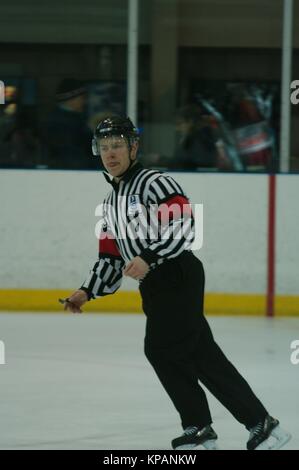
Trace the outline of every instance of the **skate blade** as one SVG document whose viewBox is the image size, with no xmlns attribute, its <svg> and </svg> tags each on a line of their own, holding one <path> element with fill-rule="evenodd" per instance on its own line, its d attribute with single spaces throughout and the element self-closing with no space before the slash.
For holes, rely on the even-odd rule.
<svg viewBox="0 0 299 470">
<path fill-rule="evenodd" d="M 208 440 L 202 444 L 198 445 L 194 444 L 187 444 L 176 447 L 175 451 L 176 450 L 218 450 L 218 446 L 217 445 L 216 440 Z"/>
<path fill-rule="evenodd" d="M 289 442 L 291 438 L 291 434 L 285 431 L 279 426 L 276 426 L 272 431 L 269 437 L 256 448 L 255 450 L 277 450 L 284 446 L 287 442 Z"/>
</svg>

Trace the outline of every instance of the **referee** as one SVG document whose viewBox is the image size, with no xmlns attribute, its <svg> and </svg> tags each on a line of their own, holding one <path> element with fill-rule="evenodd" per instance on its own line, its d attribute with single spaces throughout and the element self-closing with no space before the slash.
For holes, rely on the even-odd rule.
<svg viewBox="0 0 299 470">
<path fill-rule="evenodd" d="M 254 449 L 266 442 L 269 436 L 273 435 L 281 447 L 289 438 L 288 434 L 276 436 L 281 430 L 278 421 L 272 418 L 241 375 L 225 356 L 214 340 L 209 326 L 203 314 L 204 288 L 204 271 L 201 261 L 192 253 L 191 248 L 194 237 L 194 221 L 188 198 L 174 179 L 157 171 L 145 169 L 137 161 L 137 155 L 139 136 L 138 131 L 129 118 L 114 116 L 105 119 L 98 124 L 93 140 L 93 153 L 101 158 L 106 171 L 104 175 L 112 190 L 103 202 L 103 224 L 99 242 L 99 257 L 83 285 L 65 301 L 65 309 L 79 314 L 84 303 L 92 299 L 113 293 L 120 287 L 123 275 L 138 280 L 144 312 L 147 318 L 145 340 L 145 354 L 181 417 L 183 434 L 171 442 L 174 449 L 188 449 L 196 447 L 215 449 L 217 436 L 211 426 L 212 420 L 206 396 L 198 381 L 205 385 L 208 389 L 250 432 L 247 448 Z"/>
</svg>

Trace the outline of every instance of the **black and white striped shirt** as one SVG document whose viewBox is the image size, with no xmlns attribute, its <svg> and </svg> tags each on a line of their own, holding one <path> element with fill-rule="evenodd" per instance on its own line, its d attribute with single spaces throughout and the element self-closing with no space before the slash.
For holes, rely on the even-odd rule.
<svg viewBox="0 0 299 470">
<path fill-rule="evenodd" d="M 173 178 L 158 171 L 145 169 L 138 163 L 131 167 L 122 179 L 117 183 L 104 174 L 107 180 L 114 187 L 103 202 L 103 224 L 99 244 L 99 258 L 81 288 L 87 292 L 89 299 L 114 293 L 121 285 L 123 268 L 135 257 L 139 256 L 150 265 L 150 269 L 154 269 L 166 259 L 178 257 L 185 250 L 190 249 L 194 238 L 194 221 L 189 201 L 182 189 Z"/>
</svg>

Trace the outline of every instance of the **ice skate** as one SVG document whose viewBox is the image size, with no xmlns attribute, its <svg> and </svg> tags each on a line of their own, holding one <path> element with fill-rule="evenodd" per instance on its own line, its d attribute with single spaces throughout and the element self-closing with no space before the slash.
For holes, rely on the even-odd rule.
<svg viewBox="0 0 299 470">
<path fill-rule="evenodd" d="M 172 446 L 174 450 L 188 450 L 192 449 L 201 450 L 218 450 L 216 442 L 217 438 L 217 435 L 214 431 L 210 425 L 209 425 L 200 430 L 198 426 L 190 426 L 185 429 L 183 434 L 179 437 L 172 440 Z"/>
<path fill-rule="evenodd" d="M 275 419 L 268 415 L 265 420 L 259 423 L 254 427 L 250 430 L 250 434 L 249 439 L 247 443 L 247 450 L 278 450 L 288 442 L 291 438 L 291 434 L 283 430 L 279 425 L 279 421 Z"/>
</svg>

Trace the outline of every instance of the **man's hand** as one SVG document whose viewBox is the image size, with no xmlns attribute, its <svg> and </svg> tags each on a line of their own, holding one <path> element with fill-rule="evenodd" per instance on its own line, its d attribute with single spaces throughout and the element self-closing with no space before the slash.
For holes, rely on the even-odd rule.
<svg viewBox="0 0 299 470">
<path fill-rule="evenodd" d="M 64 311 L 69 311 L 73 313 L 82 313 L 81 306 L 87 302 L 88 298 L 87 294 L 85 291 L 78 289 L 80 290 L 75 291 L 71 296 L 66 299 L 65 298 L 64 307 Z"/>
<path fill-rule="evenodd" d="M 137 256 L 127 265 L 123 272 L 125 276 L 128 276 L 136 280 L 140 280 L 143 279 L 148 272 L 149 270 L 149 266 L 141 257 Z"/>
</svg>

